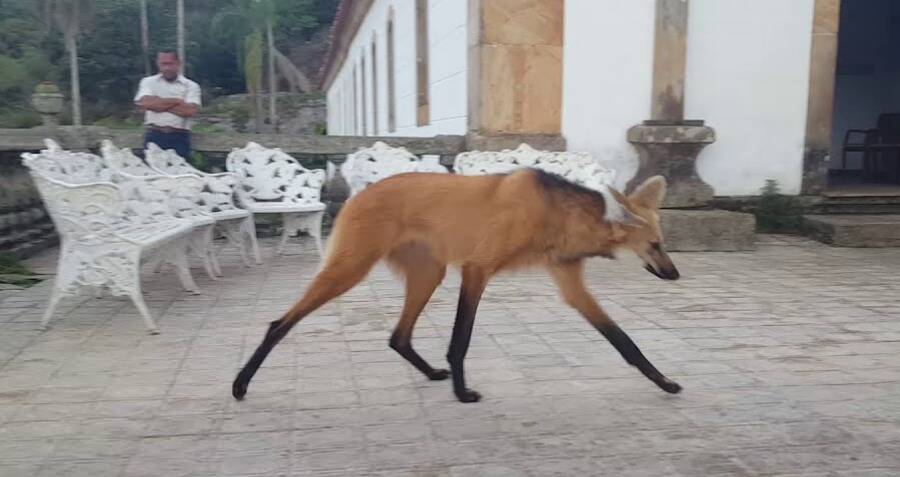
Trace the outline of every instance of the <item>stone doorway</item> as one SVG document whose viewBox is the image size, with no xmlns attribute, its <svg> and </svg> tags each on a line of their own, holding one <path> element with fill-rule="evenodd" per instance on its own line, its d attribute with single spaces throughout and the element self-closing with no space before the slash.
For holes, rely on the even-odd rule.
<svg viewBox="0 0 900 477">
<path fill-rule="evenodd" d="M 827 195 L 900 195 L 900 49 L 896 48 L 900 41 L 900 2 L 893 0 L 841 1 L 837 24 L 838 29 L 830 147 L 831 151 L 827 174 Z"/>
</svg>

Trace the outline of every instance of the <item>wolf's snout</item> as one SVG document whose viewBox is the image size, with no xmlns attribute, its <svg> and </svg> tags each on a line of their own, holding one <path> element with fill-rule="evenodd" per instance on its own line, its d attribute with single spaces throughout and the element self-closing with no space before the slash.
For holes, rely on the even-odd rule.
<svg viewBox="0 0 900 477">
<path fill-rule="evenodd" d="M 677 280 L 680 278 L 680 274 L 677 269 L 673 266 L 669 268 L 665 268 L 658 270 L 653 266 L 649 264 L 645 264 L 645 269 L 652 274 L 657 277 L 664 280 Z"/>
</svg>

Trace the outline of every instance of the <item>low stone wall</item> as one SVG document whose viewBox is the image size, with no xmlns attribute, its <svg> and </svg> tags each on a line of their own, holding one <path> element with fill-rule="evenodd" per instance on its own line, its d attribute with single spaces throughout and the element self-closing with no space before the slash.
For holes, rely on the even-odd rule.
<svg viewBox="0 0 900 477">
<path fill-rule="evenodd" d="M 35 152 L 43 148 L 43 138 L 53 138 L 64 148 L 72 150 L 85 150 L 97 153 L 102 139 L 110 139 L 117 145 L 138 150 L 142 148 L 142 131 L 120 130 L 91 126 L 78 128 L 70 127 L 19 129 L 0 129 L 0 252 L 10 252 L 22 259 L 59 242 L 38 192 L 35 188 L 26 168 L 21 163 L 21 152 Z M 466 139 L 461 136 L 442 136 L 427 138 L 397 138 L 323 136 L 276 134 L 195 134 L 192 141 L 194 150 L 201 152 L 205 162 L 200 168 L 210 172 L 223 171 L 225 158 L 232 148 L 242 147 L 251 140 L 268 147 L 278 147 L 290 154 L 308 168 L 324 169 L 328 160 L 340 165 L 348 154 L 381 139 L 393 146 L 403 146 L 415 154 L 437 154 L 445 165 L 451 166 L 454 156 L 465 149 Z M 323 226 L 327 229 L 346 198 L 348 190 L 343 180 L 339 177 L 323 188 L 323 200 L 328 207 Z M 260 236 L 280 235 L 280 218 L 274 214 L 267 214 L 257 218 L 257 231 Z"/>
<path fill-rule="evenodd" d="M 59 242 L 55 233 L 53 225 L 43 206 L 41 198 L 25 168 L 19 162 L 17 153 L 0 153 L 0 253 L 11 253 L 18 257 L 24 258 Z"/>
</svg>

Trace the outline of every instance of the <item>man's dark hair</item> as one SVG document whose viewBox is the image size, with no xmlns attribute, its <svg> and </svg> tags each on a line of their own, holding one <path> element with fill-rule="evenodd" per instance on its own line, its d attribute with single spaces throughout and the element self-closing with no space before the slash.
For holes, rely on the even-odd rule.
<svg viewBox="0 0 900 477">
<path fill-rule="evenodd" d="M 170 54 L 174 56 L 175 56 L 176 60 L 180 60 L 177 51 L 169 49 L 158 50 L 158 55 L 161 54 Z"/>
</svg>

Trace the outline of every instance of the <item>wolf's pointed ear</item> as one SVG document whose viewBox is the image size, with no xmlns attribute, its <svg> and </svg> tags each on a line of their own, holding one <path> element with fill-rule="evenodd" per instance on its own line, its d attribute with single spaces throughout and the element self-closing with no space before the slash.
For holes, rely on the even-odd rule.
<svg viewBox="0 0 900 477">
<path fill-rule="evenodd" d="M 627 226 L 641 226 L 646 224 L 646 221 L 629 210 L 629 199 L 617 190 L 611 187 L 607 189 L 615 202 L 615 206 L 608 209 L 606 219 L 610 222 Z"/>
<path fill-rule="evenodd" d="M 665 195 L 667 187 L 667 181 L 662 175 L 657 175 L 647 179 L 634 191 L 630 194 L 628 198 L 630 202 L 640 207 L 656 210 L 662 205 Z"/>
</svg>

